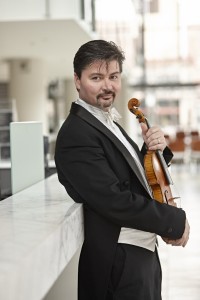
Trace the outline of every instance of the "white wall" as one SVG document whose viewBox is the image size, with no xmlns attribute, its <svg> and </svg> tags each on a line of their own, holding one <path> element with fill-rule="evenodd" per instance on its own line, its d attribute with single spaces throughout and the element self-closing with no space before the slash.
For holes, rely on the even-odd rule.
<svg viewBox="0 0 200 300">
<path fill-rule="evenodd" d="M 69 18 L 80 19 L 81 15 L 80 0 L 49 0 L 50 4 L 50 16 L 53 18 Z"/>
<path fill-rule="evenodd" d="M 45 1 L 37 0 L 31 1 L 33 0 L 17 0 L 19 1 L 11 0 L 0 0 L 0 19 L 3 20 L 9 20 L 26 19 L 43 18 L 45 13 Z"/>
<path fill-rule="evenodd" d="M 12 190 L 12 194 L 16 193 L 44 179 L 44 155 L 43 136 L 42 123 L 38 122 L 11 122 L 10 125 L 10 134 L 11 156 L 11 168 Z"/>
<path fill-rule="evenodd" d="M 20 20 L 41 19 L 46 17 L 47 13 L 49 13 L 48 17 L 53 18 L 75 18 L 80 19 L 80 0 L 46 0 L 40 1 L 42 0 L 0 0 L 0 20 Z"/>
</svg>

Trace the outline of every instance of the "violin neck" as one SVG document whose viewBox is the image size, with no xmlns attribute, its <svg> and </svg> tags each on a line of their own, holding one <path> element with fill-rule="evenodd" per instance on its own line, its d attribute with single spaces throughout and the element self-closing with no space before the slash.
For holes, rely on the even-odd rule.
<svg viewBox="0 0 200 300">
<path fill-rule="evenodd" d="M 145 116 L 145 121 L 148 128 L 149 129 L 151 127 L 149 123 L 147 118 Z"/>
</svg>

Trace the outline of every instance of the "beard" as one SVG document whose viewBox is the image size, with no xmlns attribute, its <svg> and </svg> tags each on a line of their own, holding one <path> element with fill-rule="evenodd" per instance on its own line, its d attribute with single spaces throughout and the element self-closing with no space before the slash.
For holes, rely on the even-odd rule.
<svg viewBox="0 0 200 300">
<path fill-rule="evenodd" d="M 97 98 L 97 103 L 100 108 L 104 110 L 108 110 L 108 108 L 112 106 L 113 103 L 116 96 L 116 94 L 112 91 L 108 90 L 103 93 L 98 94 L 96 98 Z"/>
</svg>

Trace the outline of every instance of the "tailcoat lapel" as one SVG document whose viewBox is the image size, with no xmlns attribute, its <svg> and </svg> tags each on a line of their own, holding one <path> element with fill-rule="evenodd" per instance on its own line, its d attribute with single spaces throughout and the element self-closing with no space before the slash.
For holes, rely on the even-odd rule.
<svg viewBox="0 0 200 300">
<path fill-rule="evenodd" d="M 148 193 L 149 193 L 143 179 L 141 174 L 135 162 L 135 161 L 127 149 L 121 141 L 105 126 L 96 118 L 89 112 L 84 108 L 78 104 L 72 103 L 71 111 L 69 111 L 73 114 L 78 116 L 102 133 L 107 136 L 122 154 L 129 165 L 138 178 L 145 189 Z M 126 137 L 133 147 L 135 148 L 133 143 L 131 139 L 130 139 L 126 133 L 125 135 L 123 130 L 122 132 Z M 140 158 L 141 160 L 141 156 L 140 153 L 138 153 L 137 149 L 135 149 Z M 119 125 L 120 130 L 122 130 L 120 126 Z"/>
<path fill-rule="evenodd" d="M 144 164 L 143 157 L 140 151 L 133 140 L 132 140 L 126 132 L 119 124 L 115 122 L 115 123 L 119 128 L 122 133 L 125 137 L 135 150 L 142 165 L 144 168 Z"/>
</svg>

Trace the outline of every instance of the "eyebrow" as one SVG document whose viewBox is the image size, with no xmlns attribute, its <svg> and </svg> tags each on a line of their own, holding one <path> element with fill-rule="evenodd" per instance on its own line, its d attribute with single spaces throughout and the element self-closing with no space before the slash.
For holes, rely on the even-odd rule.
<svg viewBox="0 0 200 300">
<path fill-rule="evenodd" d="M 102 77 L 103 74 L 99 72 L 94 72 L 96 73 L 91 73 L 90 76 L 101 75 Z M 120 71 L 117 71 L 112 73 L 108 76 L 119 74 L 122 73 Z"/>
</svg>

